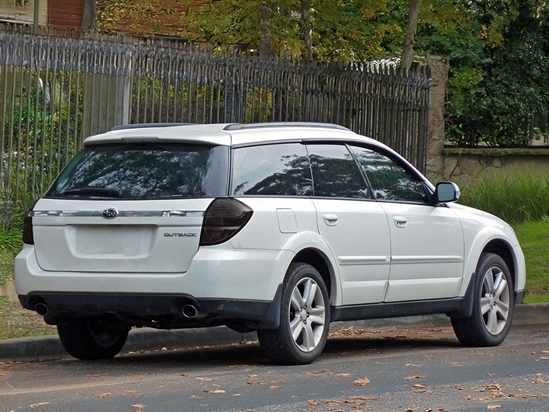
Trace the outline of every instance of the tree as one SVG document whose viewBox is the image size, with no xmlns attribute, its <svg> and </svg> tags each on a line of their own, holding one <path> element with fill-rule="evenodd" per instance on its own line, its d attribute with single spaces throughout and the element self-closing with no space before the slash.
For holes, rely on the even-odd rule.
<svg viewBox="0 0 549 412">
<path fill-rule="evenodd" d="M 81 30 L 83 31 L 96 30 L 97 26 L 96 18 L 97 12 L 96 0 L 84 0 L 84 6 L 81 25 Z"/>
<path fill-rule="evenodd" d="M 412 63 L 415 40 L 415 37 L 417 29 L 419 8 L 420 6 L 420 0 L 410 0 L 409 10 L 408 15 L 408 20 L 406 28 L 406 34 L 403 46 L 403 49 L 401 61 L 402 66 L 408 69 L 410 68 Z"/>
</svg>

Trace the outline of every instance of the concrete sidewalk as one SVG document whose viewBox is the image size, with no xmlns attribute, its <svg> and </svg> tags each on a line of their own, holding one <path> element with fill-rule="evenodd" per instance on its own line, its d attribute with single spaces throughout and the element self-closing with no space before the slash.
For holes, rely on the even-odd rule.
<svg viewBox="0 0 549 412">
<path fill-rule="evenodd" d="M 145 328 L 132 330 L 121 353 L 140 351 L 144 350 L 151 351 L 167 349 L 190 348 L 200 346 L 211 346 L 254 341 L 258 338 L 255 333 L 242 334 L 225 327 L 217 327 L 164 331 Z M 44 336 L 32 338 L 8 339 L 0 340 L 0 361 L 34 361 L 44 359 L 70 357 L 63 348 L 57 336 Z M 424 316 L 348 322 L 334 322 L 331 326 L 331 330 L 337 330 L 344 327 L 352 327 L 359 329 L 413 328 L 450 326 L 450 319 L 444 315 Z M 513 325 L 549 324 L 549 304 L 520 304 L 515 307 Z"/>
</svg>

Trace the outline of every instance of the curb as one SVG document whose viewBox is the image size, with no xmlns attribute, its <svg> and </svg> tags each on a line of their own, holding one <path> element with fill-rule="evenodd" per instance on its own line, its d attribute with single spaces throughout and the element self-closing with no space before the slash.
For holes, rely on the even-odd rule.
<svg viewBox="0 0 549 412">
<path fill-rule="evenodd" d="M 243 343 L 257 340 L 256 332 L 248 333 L 239 333 L 223 326 L 216 327 L 175 330 L 168 331 L 151 329 L 133 329 L 130 333 L 127 341 L 121 353 L 144 351 L 149 351 L 207 346 L 215 346 L 238 343 Z M 0 361 L 34 361 L 69 357 L 60 342 L 58 336 L 43 336 L 29 338 L 7 339 L 0 340 Z M 435 315 L 358 321 L 352 322 L 335 322 L 330 325 L 332 331 L 347 327 L 359 329 L 414 328 L 437 327 L 450 326 L 450 319 L 445 315 Z M 549 324 L 549 302 L 540 304 L 520 304 L 515 307 L 513 325 L 520 326 Z"/>
</svg>

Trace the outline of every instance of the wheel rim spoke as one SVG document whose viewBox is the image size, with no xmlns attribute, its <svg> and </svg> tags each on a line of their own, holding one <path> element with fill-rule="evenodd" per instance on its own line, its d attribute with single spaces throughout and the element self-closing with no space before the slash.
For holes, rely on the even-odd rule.
<svg viewBox="0 0 549 412">
<path fill-rule="evenodd" d="M 482 298 L 481 299 L 481 314 L 484 315 L 490 310 L 490 300 L 488 297 L 484 297 Z"/>
<path fill-rule="evenodd" d="M 298 315 L 297 317 L 296 317 L 292 320 L 290 324 L 290 328 L 294 341 L 297 341 L 299 338 L 303 329 L 303 324 L 300 319 Z"/>
<path fill-rule="evenodd" d="M 325 321 L 325 311 L 324 307 L 315 307 L 314 309 L 313 307 L 309 313 L 309 322 L 320 325 L 324 325 Z"/>
<path fill-rule="evenodd" d="M 308 307 L 312 308 L 313 306 L 313 300 L 315 299 L 318 288 L 317 284 L 310 281 L 306 283 L 306 285 L 304 293 L 304 301 L 307 306 Z"/>
<path fill-rule="evenodd" d="M 302 333 L 303 343 L 303 347 L 308 351 L 312 350 L 316 347 L 317 343 L 315 338 L 315 334 L 313 330 L 312 326 L 310 322 L 308 322 L 303 328 Z"/>
<path fill-rule="evenodd" d="M 492 270 L 491 268 L 485 275 L 484 282 L 484 286 L 486 294 L 487 293 L 492 293 L 494 290 L 494 280 Z"/>
<path fill-rule="evenodd" d="M 481 312 L 486 330 L 491 334 L 496 335 L 504 329 L 507 323 L 510 309 L 509 290 L 509 285 L 502 270 L 498 267 L 491 267 L 485 274 L 483 281 L 483 287 L 481 301 L 480 299 Z"/>
<path fill-rule="evenodd" d="M 501 278 L 500 279 L 500 280 L 495 291 L 495 295 L 500 301 L 500 297 L 507 289 L 507 282 L 505 279 Z"/>
<path fill-rule="evenodd" d="M 294 310 L 299 311 L 300 309 L 303 305 L 304 301 L 300 291 L 296 286 L 293 291 L 292 293 L 291 300 L 291 305 Z"/>
<path fill-rule="evenodd" d="M 315 349 L 321 340 L 326 327 L 325 323 L 326 311 L 323 293 L 317 283 L 312 278 L 303 278 L 295 285 L 291 295 L 290 304 L 290 332 L 297 347 L 302 351 L 309 352 Z"/>
<path fill-rule="evenodd" d="M 490 310 L 488 313 L 488 317 L 487 319 L 486 326 L 489 332 L 493 334 L 497 334 L 498 329 L 498 325 L 497 312 L 494 310 Z"/>
</svg>

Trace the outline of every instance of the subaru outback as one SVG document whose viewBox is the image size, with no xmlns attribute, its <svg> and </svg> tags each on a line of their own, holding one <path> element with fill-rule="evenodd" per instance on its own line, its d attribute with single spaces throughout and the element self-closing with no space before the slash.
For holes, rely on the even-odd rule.
<svg viewBox="0 0 549 412">
<path fill-rule="evenodd" d="M 171 329 L 225 325 L 239 332 L 256 331 L 264 353 L 276 364 L 307 364 L 319 357 L 326 343 L 330 322 L 431 314 L 447 314 L 459 341 L 469 346 L 492 346 L 500 344 L 509 332 L 515 303 L 522 299 L 525 283 L 525 262 L 519 243 L 511 227 L 493 215 L 457 204 L 460 191 L 453 182 L 441 182 L 434 186 L 397 152 L 375 140 L 336 125 L 308 123 L 263 123 L 255 124 L 151 124 L 122 126 L 86 139 L 83 148 L 63 170 L 46 193 L 27 210 L 25 218 L 22 250 L 15 259 L 15 284 L 22 306 L 43 315 L 46 322 L 57 326 L 60 339 L 68 354 L 81 359 L 108 359 L 120 352 L 132 327 Z"/>
</svg>

